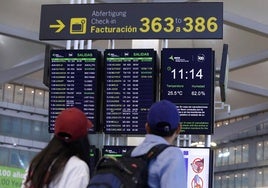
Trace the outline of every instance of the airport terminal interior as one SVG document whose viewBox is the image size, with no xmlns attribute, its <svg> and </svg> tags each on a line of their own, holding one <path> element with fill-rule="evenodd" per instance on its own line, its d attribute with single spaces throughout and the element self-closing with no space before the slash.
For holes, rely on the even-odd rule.
<svg viewBox="0 0 268 188">
<path fill-rule="evenodd" d="M 181 134 L 177 140 L 177 145 L 181 147 L 204 148 L 209 147 L 214 155 L 210 158 L 209 178 L 212 183 L 209 188 L 263 188 L 268 187 L 268 84 L 268 19 L 268 0 L 171 0 L 167 1 L 163 0 L 76 0 L 1 0 L 0 5 L 0 180 L 0 184 L 5 187 L 9 187 L 13 177 L 7 178 L 11 172 L 18 172 L 17 178 L 21 178 L 31 159 L 48 143 L 53 134 L 48 132 L 50 90 L 47 81 L 47 54 L 49 49 L 96 49 L 102 53 L 107 49 L 155 49 L 159 60 L 162 48 L 211 48 L 215 53 L 213 97 L 213 134 Z M 46 30 L 48 28 L 40 28 L 41 6 L 48 4 L 77 4 L 124 3 L 169 3 L 190 3 L 223 2 L 223 37 L 219 39 L 130 39 L 80 40 L 39 40 L 40 29 Z M 94 149 L 102 149 L 104 145 L 113 146 L 119 146 L 138 145 L 145 135 L 115 134 L 106 134 L 102 132 L 89 134 L 90 141 Z M 228 45 L 228 60 L 225 72 L 225 88 L 220 87 L 219 78 L 221 67 L 224 43 Z M 221 93 L 223 90 L 225 98 L 223 101 Z"/>
</svg>

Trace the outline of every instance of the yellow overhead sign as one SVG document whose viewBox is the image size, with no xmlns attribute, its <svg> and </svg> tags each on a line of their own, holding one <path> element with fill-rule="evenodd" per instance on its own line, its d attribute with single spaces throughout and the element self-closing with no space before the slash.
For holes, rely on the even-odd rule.
<svg viewBox="0 0 268 188">
<path fill-rule="evenodd" d="M 87 4 L 76 4 L 42 5 L 41 12 L 40 34 L 39 36 L 40 40 L 62 40 L 103 39 L 222 39 L 223 35 L 223 2 L 189 2 L 185 3 L 179 2 L 169 2 L 167 3 L 109 3 Z"/>
</svg>

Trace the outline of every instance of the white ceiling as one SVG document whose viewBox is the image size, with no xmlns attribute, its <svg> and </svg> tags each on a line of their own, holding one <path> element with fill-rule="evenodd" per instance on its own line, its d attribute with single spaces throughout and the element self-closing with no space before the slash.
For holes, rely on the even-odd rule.
<svg viewBox="0 0 268 188">
<path fill-rule="evenodd" d="M 230 70 L 229 74 L 227 95 L 225 105 L 230 105 L 231 112 L 227 113 L 227 106 L 222 109 L 217 109 L 222 106 L 217 106 L 215 119 L 220 120 L 245 114 L 268 110 L 268 61 L 268 0 L 225 0 L 220 2 L 224 2 L 224 28 L 222 40 L 169 40 L 169 47 L 210 47 L 214 49 L 216 53 L 216 68 L 220 67 L 220 61 L 223 43 L 227 43 L 229 47 Z M 39 41 L 39 31 L 41 4 L 69 4 L 70 0 L 1 0 L 0 5 L 0 83 L 15 82 L 42 88 L 47 88 L 42 84 L 45 46 L 48 43 L 57 46 L 66 47 L 66 41 Z M 94 3 L 100 2 L 105 3 L 132 2 L 188 2 L 185 0 L 170 1 L 150 0 L 127 0 L 123 1 L 111 0 L 99 0 Z M 91 48 L 103 49 L 107 48 L 107 41 L 94 41 Z M 119 40 L 115 42 L 115 48 L 131 47 L 128 42 Z M 219 94 L 219 89 L 217 86 L 215 90 L 216 97 L 215 101 L 220 101 Z M 195 2 L 206 2 L 202 0 L 199 1 L 195 0 Z M 88 3 L 95 2 L 87 0 Z"/>
</svg>

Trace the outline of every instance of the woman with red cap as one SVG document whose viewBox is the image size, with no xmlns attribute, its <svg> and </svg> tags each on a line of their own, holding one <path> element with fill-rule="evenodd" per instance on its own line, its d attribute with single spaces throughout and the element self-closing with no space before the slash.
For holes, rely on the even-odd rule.
<svg viewBox="0 0 268 188">
<path fill-rule="evenodd" d="M 92 124 L 83 112 L 77 108 L 74 107 L 63 110 L 57 117 L 55 121 L 55 133 L 53 138 L 43 150 L 35 156 L 31 162 L 22 185 L 22 188 L 41 188 L 45 187 L 52 188 L 82 188 L 88 185 L 90 176 L 89 173 L 89 141 L 87 136 L 88 128 L 92 128 Z"/>
</svg>

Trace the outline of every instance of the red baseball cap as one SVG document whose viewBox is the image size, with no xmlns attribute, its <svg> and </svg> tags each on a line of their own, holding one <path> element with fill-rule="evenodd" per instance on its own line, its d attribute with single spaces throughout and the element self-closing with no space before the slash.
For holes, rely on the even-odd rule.
<svg viewBox="0 0 268 188">
<path fill-rule="evenodd" d="M 82 138 L 88 134 L 88 129 L 93 127 L 92 123 L 81 110 L 75 107 L 71 107 L 64 110 L 60 112 L 60 113 L 57 117 L 55 123 L 55 135 L 60 138 L 66 141 L 67 142 L 71 142 L 79 139 Z"/>
</svg>

